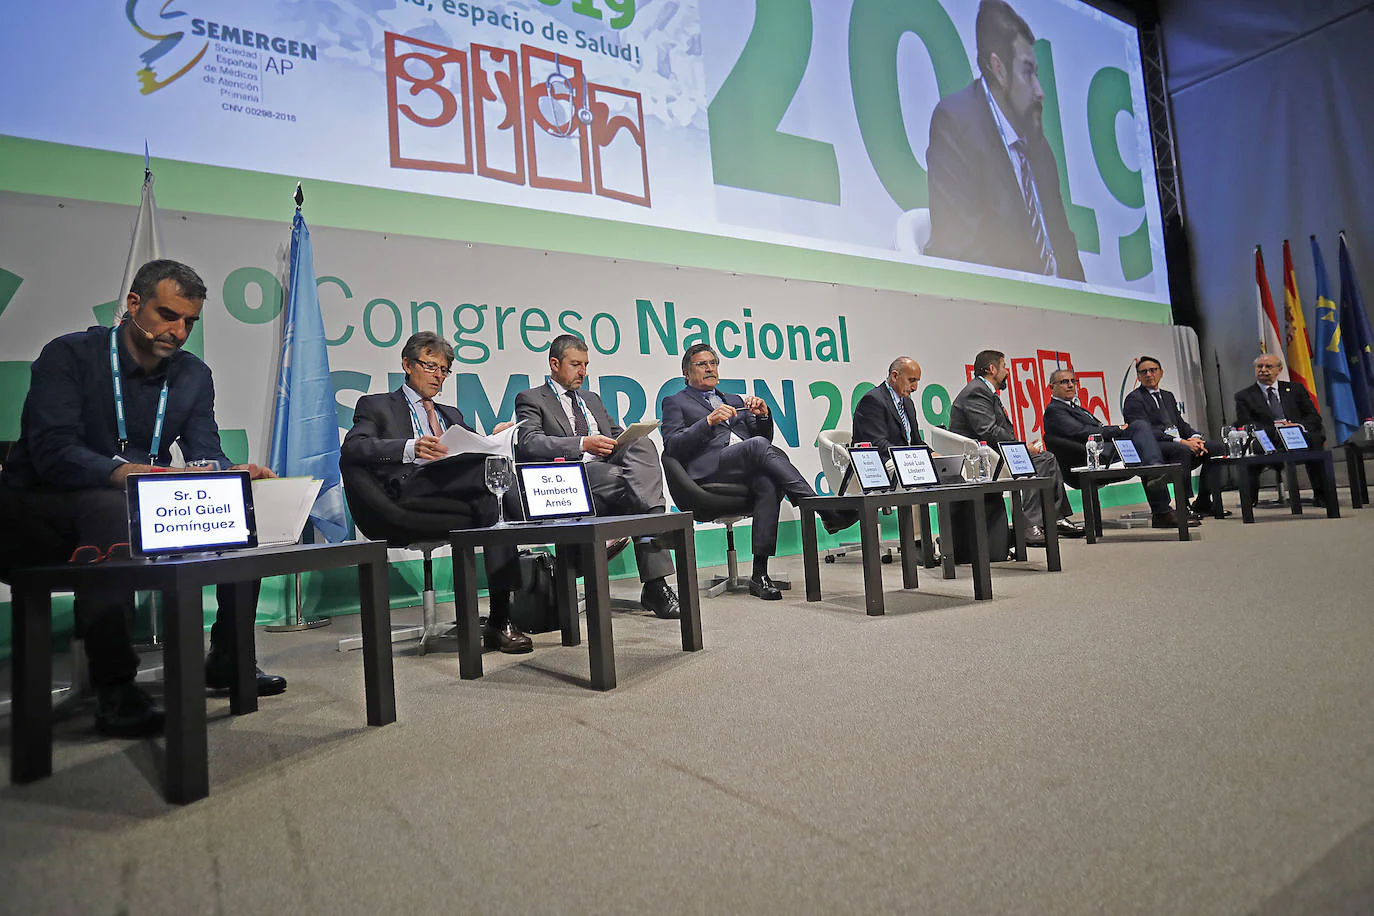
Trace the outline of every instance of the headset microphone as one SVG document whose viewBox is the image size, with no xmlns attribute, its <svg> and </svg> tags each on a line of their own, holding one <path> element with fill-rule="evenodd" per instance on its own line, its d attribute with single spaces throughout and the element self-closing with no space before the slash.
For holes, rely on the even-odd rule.
<svg viewBox="0 0 1374 916">
<path fill-rule="evenodd" d="M 136 319 L 133 312 L 128 312 L 126 317 L 148 340 L 153 341 L 157 339 L 156 335 L 150 333 L 139 324 Z"/>
</svg>

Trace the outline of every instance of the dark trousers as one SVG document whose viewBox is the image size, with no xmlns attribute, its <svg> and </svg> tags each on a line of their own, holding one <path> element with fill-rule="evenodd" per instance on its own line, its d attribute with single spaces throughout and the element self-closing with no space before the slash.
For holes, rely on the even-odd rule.
<svg viewBox="0 0 1374 916">
<path fill-rule="evenodd" d="M 661 463 L 657 449 L 651 439 L 641 438 L 607 458 L 598 458 L 585 463 L 597 515 L 653 514 L 666 512 Z M 648 537 L 635 539 L 634 547 L 641 582 L 648 582 L 673 574 L 675 567 L 670 551 Z"/>
<path fill-rule="evenodd" d="M 487 528 L 498 521 L 496 498 L 486 485 L 484 456 L 463 456 L 419 469 L 400 482 L 396 501 L 399 506 L 410 511 L 429 513 L 451 513 L 454 517 L 452 528 Z M 490 624 L 497 627 L 504 624 L 508 616 L 511 594 L 521 583 L 517 549 L 509 546 L 495 546 L 483 549 L 491 605 Z M 511 489 L 504 494 L 503 504 L 507 520 L 522 518 L 515 490 Z"/>
<path fill-rule="evenodd" d="M 1183 444 L 1171 441 L 1159 441 L 1159 448 L 1164 461 L 1172 463 L 1185 463 L 1191 469 L 1203 464 L 1204 457 L 1195 455 Z M 1200 506 L 1210 506 L 1211 500 L 1220 496 L 1212 492 L 1211 476 L 1205 468 L 1200 478 L 1197 494 L 1197 501 Z M 1227 455 L 1225 442 L 1206 440 L 1205 444 L 1208 455 Z M 1186 496 L 1193 497 L 1191 476 L 1185 476 L 1185 484 Z"/>
<path fill-rule="evenodd" d="M 95 547 L 103 556 L 113 544 L 130 542 L 125 493 L 117 489 L 61 490 L 44 488 L 12 489 L 0 483 L 0 515 L 23 540 L 10 555 L 6 565 L 12 567 L 66 563 L 79 546 Z M 133 593 L 101 589 L 77 592 L 74 608 L 78 635 L 84 640 L 91 682 L 96 688 L 131 679 L 137 674 L 138 658 L 132 646 L 131 630 L 134 605 Z M 232 647 L 233 619 L 224 585 L 216 592 L 220 607 L 211 631 L 212 646 Z M 252 582 L 252 604 L 256 606 L 260 582 Z"/>
<path fill-rule="evenodd" d="M 1150 423 L 1144 420 L 1138 420 L 1129 424 L 1127 432 L 1143 464 L 1157 464 L 1166 462 L 1160 443 L 1156 436 Z M 1147 480 L 1142 476 L 1146 497 L 1152 513 L 1158 515 L 1172 510 L 1167 487 L 1167 479 L 1161 475 Z"/>
<path fill-rule="evenodd" d="M 753 495 L 752 528 L 752 549 L 754 557 L 771 557 L 776 551 L 781 501 L 785 497 L 797 505 L 801 499 L 817 495 L 813 489 L 792 464 L 784 452 L 762 437 L 752 437 L 722 449 L 719 465 L 715 473 L 701 482 L 708 483 L 745 483 Z"/>
<path fill-rule="evenodd" d="M 1322 462 L 1309 462 L 1304 465 L 1315 497 L 1320 500 L 1324 499 L 1325 487 L 1325 469 Z M 1258 497 L 1258 492 L 1260 477 L 1264 470 L 1273 470 L 1280 477 L 1285 474 L 1285 465 L 1273 465 L 1268 468 L 1257 465 L 1252 465 L 1247 470 L 1250 476 L 1251 493 Z M 1300 494 L 1296 492 L 1288 495 L 1292 498 L 1300 498 Z"/>
</svg>

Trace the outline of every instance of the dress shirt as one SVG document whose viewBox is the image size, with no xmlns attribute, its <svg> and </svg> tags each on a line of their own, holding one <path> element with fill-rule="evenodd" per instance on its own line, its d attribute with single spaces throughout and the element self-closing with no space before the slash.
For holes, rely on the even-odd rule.
<svg viewBox="0 0 1374 916">
<path fill-rule="evenodd" d="M 431 430 L 423 404 L 421 395 L 407 383 L 402 385 L 402 391 L 406 398 L 412 414 L 412 421 L 418 423 L 422 435 L 438 437 L 442 436 L 444 430 Z M 416 438 L 412 438 L 407 441 L 403 451 L 403 462 L 412 463 L 416 462 L 415 454 Z"/>
<path fill-rule="evenodd" d="M 564 386 L 551 376 L 548 381 L 558 396 L 558 400 L 571 429 L 576 430 L 577 419 L 573 412 L 574 408 L 572 400 L 567 396 L 571 390 Z M 577 399 L 578 408 L 582 411 L 588 430 L 587 436 L 594 436 L 600 434 L 599 426 L 589 410 L 586 410 L 579 393 Z M 594 459 L 595 455 L 582 451 L 579 443 L 578 454 L 570 457 L 578 457 L 585 462 Z"/>
</svg>

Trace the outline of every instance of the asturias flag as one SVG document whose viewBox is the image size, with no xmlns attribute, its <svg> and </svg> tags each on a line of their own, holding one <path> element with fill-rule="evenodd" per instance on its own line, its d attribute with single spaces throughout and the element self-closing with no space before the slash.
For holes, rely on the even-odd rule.
<svg viewBox="0 0 1374 916">
<path fill-rule="evenodd" d="M 1316 238 L 1312 235 L 1311 240 L 1317 288 L 1316 317 L 1318 362 L 1323 372 L 1323 384 L 1334 425 L 1337 442 L 1344 442 L 1359 428 L 1360 422 L 1352 393 L 1349 372 L 1336 305 L 1330 298 L 1327 275 Z"/>
<path fill-rule="evenodd" d="M 1278 356 L 1283 360 L 1283 349 L 1281 345 L 1276 312 L 1265 270 L 1260 245 L 1255 247 L 1255 266 L 1258 295 L 1257 301 L 1259 316 L 1259 350 L 1261 354 Z M 1279 374 L 1279 379 L 1287 381 L 1289 377 L 1286 366 Z"/>
<path fill-rule="evenodd" d="M 318 296 L 309 231 L 298 208 L 294 218 L 290 247 L 289 280 L 269 465 L 280 476 L 307 476 L 324 480 L 310 516 L 318 532 L 329 542 L 339 542 L 347 538 L 344 498 L 339 467 L 340 446 L 334 388 L 331 381 L 325 331 Z"/>
<path fill-rule="evenodd" d="M 1296 281 L 1289 242 L 1284 239 L 1283 246 L 1285 301 L 1286 344 L 1287 364 L 1291 380 L 1305 388 L 1315 407 L 1319 403 L 1313 368 L 1311 347 Z"/>
<path fill-rule="evenodd" d="M 1352 392 L 1358 416 L 1365 419 L 1374 416 L 1374 353 L 1371 349 L 1374 339 L 1358 288 L 1345 234 L 1341 232 L 1339 236 L 1340 308 L 1340 323 L 1345 352 L 1349 365 Z"/>
</svg>

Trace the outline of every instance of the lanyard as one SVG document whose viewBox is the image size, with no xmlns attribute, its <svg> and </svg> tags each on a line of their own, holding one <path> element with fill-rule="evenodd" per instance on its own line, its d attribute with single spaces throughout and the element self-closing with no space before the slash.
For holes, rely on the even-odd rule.
<svg viewBox="0 0 1374 916">
<path fill-rule="evenodd" d="M 423 427 L 413 401 L 408 396 L 406 400 L 412 416 L 413 429 L 417 438 L 421 437 L 425 435 Z M 440 436 L 447 428 L 447 424 L 443 417 L 438 411 L 436 404 L 435 414 L 441 428 L 438 430 L 431 430 L 431 435 Z"/>
<path fill-rule="evenodd" d="M 576 392 L 569 389 L 574 396 L 577 406 L 582 412 L 586 421 L 589 434 L 593 428 L 593 421 L 582 400 Z M 550 377 L 548 384 L 551 389 L 560 400 L 563 400 L 563 395 Z M 599 433 L 599 425 L 597 428 Z"/>
<path fill-rule="evenodd" d="M 127 450 L 129 445 L 126 423 L 117 342 L 118 326 L 111 331 L 109 349 L 117 426 L 118 442 L 121 454 Z M 160 394 L 149 452 L 150 462 L 156 465 L 167 405 L 169 380 L 164 380 Z"/>
</svg>

